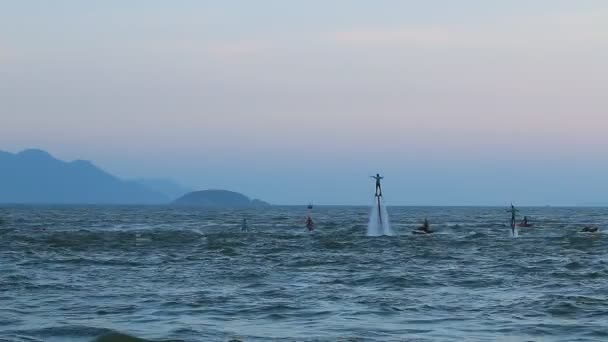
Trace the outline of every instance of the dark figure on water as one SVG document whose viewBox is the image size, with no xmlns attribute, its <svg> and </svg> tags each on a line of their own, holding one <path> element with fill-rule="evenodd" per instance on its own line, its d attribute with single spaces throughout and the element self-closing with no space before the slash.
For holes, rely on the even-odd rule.
<svg viewBox="0 0 608 342">
<path fill-rule="evenodd" d="M 599 230 L 600 229 L 596 226 L 587 226 L 585 227 L 580 231 L 585 232 L 598 232 Z"/>
<path fill-rule="evenodd" d="M 376 181 L 376 189 L 375 196 L 378 197 L 382 197 L 382 190 L 380 181 L 384 178 L 377 173 L 376 176 L 370 176 L 370 177 L 375 179 Z"/>
<path fill-rule="evenodd" d="M 247 222 L 247 219 L 245 218 L 243 218 L 241 229 L 242 232 L 248 232 L 249 230 Z"/>
<path fill-rule="evenodd" d="M 315 225 L 313 220 L 312 220 L 311 216 L 308 216 L 306 220 L 306 227 L 308 230 L 309 231 L 313 231 L 315 229 Z"/>
<path fill-rule="evenodd" d="M 308 214 L 306 220 L 305 225 L 309 232 L 310 231 L 314 231 L 315 227 L 315 224 L 312 218 L 312 210 L 313 206 L 311 202 L 308 206 Z"/>
<path fill-rule="evenodd" d="M 533 225 L 534 224 L 530 223 L 527 216 L 524 216 L 524 217 L 520 224 L 518 225 L 521 227 L 532 227 Z"/>
<path fill-rule="evenodd" d="M 423 225 L 419 227 L 418 228 L 417 230 L 421 232 L 428 233 L 426 234 L 433 233 L 433 232 L 430 228 L 430 224 L 427 218 L 425 218 L 423 222 Z"/>
<path fill-rule="evenodd" d="M 516 214 L 518 210 L 515 208 L 513 204 L 511 204 L 511 209 L 506 212 L 511 212 L 511 224 L 512 234 L 515 234 L 516 224 Z"/>
</svg>

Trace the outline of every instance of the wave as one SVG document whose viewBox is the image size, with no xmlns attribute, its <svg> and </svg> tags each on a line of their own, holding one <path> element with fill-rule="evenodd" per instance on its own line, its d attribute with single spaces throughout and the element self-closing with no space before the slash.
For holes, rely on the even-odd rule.
<svg viewBox="0 0 608 342">
<path fill-rule="evenodd" d="M 46 342 L 47 340 L 60 341 L 81 341 L 104 342 L 185 342 L 184 340 L 172 339 L 147 339 L 119 332 L 109 329 L 86 326 L 57 326 L 31 330 L 27 330 L 4 334 L 0 334 L 0 341 L 21 342 Z"/>
<path fill-rule="evenodd" d="M 28 218 L 20 223 L 13 219 L 0 232 L 0 341 L 36 342 L 41 341 L 162 341 L 157 339 L 179 338 L 189 341 L 227 341 L 234 337 L 244 341 L 331 341 L 348 339 L 371 341 L 402 340 L 461 340 L 470 335 L 485 341 L 504 335 L 514 340 L 537 340 L 540 333 L 547 341 L 564 340 L 606 341 L 602 331 L 608 307 L 603 291 L 608 272 L 608 240 L 605 234 L 578 234 L 575 221 L 584 221 L 584 215 L 570 219 L 568 213 L 555 208 L 536 216 L 539 229 L 521 230 L 522 239 L 510 239 L 502 220 L 503 210 L 492 209 L 458 210 L 447 208 L 425 209 L 437 234 L 421 237 L 412 235 L 410 230 L 419 225 L 417 208 L 388 208 L 398 237 L 367 238 L 368 208 L 321 208 L 313 214 L 318 227 L 314 234 L 307 233 L 302 223 L 306 210 L 278 209 L 246 213 L 252 232 L 242 233 L 238 224 L 244 214 L 238 211 L 190 212 L 180 209 L 179 215 L 168 209 L 92 209 L 85 212 L 67 208 L 49 215 L 27 208 L 18 214 Z M 554 214 L 561 215 L 559 220 L 538 222 Z M 608 218 L 608 210 L 593 219 Z M 98 325 L 109 329 L 77 325 Z"/>
</svg>

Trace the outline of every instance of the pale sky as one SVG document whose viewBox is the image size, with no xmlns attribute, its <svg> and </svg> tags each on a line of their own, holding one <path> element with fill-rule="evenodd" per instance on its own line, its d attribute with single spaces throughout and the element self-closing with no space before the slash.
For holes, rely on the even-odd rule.
<svg viewBox="0 0 608 342">
<path fill-rule="evenodd" d="M 123 178 L 166 177 L 196 189 L 226 188 L 275 203 L 364 204 L 370 202 L 374 186 L 369 174 L 386 173 L 386 199 L 389 204 L 452 205 L 519 203 L 523 205 L 608 203 L 608 0 L 554 0 L 296 1 L 160 1 L 0 0 L 0 149 L 14 152 L 31 147 L 41 148 L 64 160 L 86 159 Z"/>
</svg>

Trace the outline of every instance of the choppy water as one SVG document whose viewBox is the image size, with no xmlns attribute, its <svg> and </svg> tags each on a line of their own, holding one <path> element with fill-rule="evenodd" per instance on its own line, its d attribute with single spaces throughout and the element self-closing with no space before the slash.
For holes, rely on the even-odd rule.
<svg viewBox="0 0 608 342">
<path fill-rule="evenodd" d="M 583 223 L 605 224 L 608 218 L 608 209 L 523 208 L 537 226 L 520 232 L 520 239 L 509 238 L 505 208 L 388 208 L 396 237 L 365 237 L 369 208 L 339 207 L 314 208 L 318 229 L 313 235 L 304 230 L 305 208 L 275 208 L 260 210 L 206 210 L 153 207 L 0 207 L 0 214 L 6 220 L 0 227 L 0 341 L 136 341 L 135 337 L 157 341 L 457 341 L 608 341 L 608 234 L 577 233 Z M 409 234 L 425 215 L 441 233 L 429 237 Z M 247 216 L 252 232 L 240 233 L 242 217 Z"/>
</svg>

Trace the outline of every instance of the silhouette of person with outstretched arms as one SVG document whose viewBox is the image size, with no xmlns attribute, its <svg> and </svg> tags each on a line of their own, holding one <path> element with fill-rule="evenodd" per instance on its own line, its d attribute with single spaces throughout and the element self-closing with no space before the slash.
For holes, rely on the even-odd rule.
<svg viewBox="0 0 608 342">
<path fill-rule="evenodd" d="M 378 197 L 382 197 L 382 192 L 381 185 L 380 181 L 385 177 L 380 176 L 377 172 L 376 176 L 370 176 L 370 177 L 375 179 L 376 181 L 376 191 L 375 196 Z"/>
</svg>

